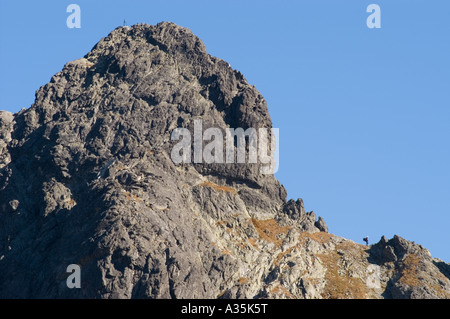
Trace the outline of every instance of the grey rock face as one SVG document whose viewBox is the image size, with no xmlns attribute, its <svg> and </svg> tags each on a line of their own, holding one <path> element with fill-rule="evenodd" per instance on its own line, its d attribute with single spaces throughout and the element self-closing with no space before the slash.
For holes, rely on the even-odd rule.
<svg viewBox="0 0 450 319">
<path fill-rule="evenodd" d="M 392 276 L 387 283 L 386 297 L 391 297 L 397 299 L 413 298 L 418 299 L 437 298 L 448 297 L 449 286 L 447 281 L 449 277 L 446 271 L 449 267 L 449 265 L 432 258 L 428 250 L 427 250 L 420 245 L 410 242 L 399 236 L 395 235 L 392 239 L 388 240 L 383 236 L 379 242 L 371 247 L 369 251 L 370 255 L 369 260 L 383 266 L 383 268 L 391 269 L 395 269 L 395 276 Z"/>
<path fill-rule="evenodd" d="M 318 220 L 314 223 L 314 226 L 320 230 L 318 231 L 327 232 L 328 234 L 328 227 L 325 222 L 323 218 L 319 216 Z"/>
<path fill-rule="evenodd" d="M 306 213 L 301 199 L 286 201 L 286 190 L 272 175 L 261 173 L 262 162 L 242 164 L 199 163 L 175 164 L 170 156 L 174 145 L 170 133 L 176 128 L 187 128 L 193 135 L 195 119 L 202 119 L 202 131 L 214 126 L 224 132 L 227 128 L 272 128 L 265 100 L 259 92 L 225 62 L 208 54 L 202 42 L 188 30 L 171 23 L 161 23 L 155 26 L 142 24 L 131 27 L 119 27 L 101 41 L 83 58 L 70 62 L 36 93 L 36 100 L 32 106 L 15 114 L 0 112 L 0 283 L 0 298 L 235 298 L 271 297 L 276 298 L 334 298 L 332 286 L 343 290 L 339 297 L 420 297 L 428 283 L 420 279 L 416 290 L 398 280 L 396 266 L 408 268 L 407 258 L 418 248 L 399 237 L 368 250 L 362 246 L 330 234 L 324 221 L 312 212 Z M 66 267 L 77 263 L 81 270 L 81 289 L 68 289 Z M 446 267 L 420 252 L 424 267 L 423 273 L 437 275 Z M 430 296 L 449 297 L 449 278 L 438 276 L 440 290 Z M 341 286 L 349 275 L 353 284 L 361 289 L 354 293 Z M 370 289 L 370 278 L 381 284 Z"/>
<path fill-rule="evenodd" d="M 14 116 L 12 113 L 5 111 L 0 111 L 0 170 L 10 162 L 10 155 L 7 146 L 11 139 L 11 133 L 13 129 L 14 121 Z"/>
</svg>

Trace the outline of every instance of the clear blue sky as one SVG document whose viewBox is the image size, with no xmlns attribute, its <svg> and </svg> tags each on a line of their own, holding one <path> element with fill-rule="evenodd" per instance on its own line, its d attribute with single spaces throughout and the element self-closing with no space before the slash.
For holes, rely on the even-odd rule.
<svg viewBox="0 0 450 319">
<path fill-rule="evenodd" d="M 362 238 L 368 234 L 372 243 L 385 234 L 389 239 L 396 234 L 423 245 L 434 255 L 450 263 L 450 146 L 450 0 L 384 1 L 343 0 L 277 1 L 211 1 L 79 1 L 8 1 L 0 0 L 0 109 L 15 112 L 33 103 L 35 91 L 44 84 L 69 61 L 82 57 L 103 37 L 126 20 L 128 24 L 170 21 L 189 28 L 204 41 L 209 53 L 228 61 L 232 67 L 241 71 L 250 83 L 255 85 L 267 100 L 274 126 L 280 129 L 280 169 L 276 176 L 286 186 L 289 198 L 304 198 L 306 208 L 324 217 L 332 233 L 363 243 Z M 66 25 L 66 8 L 71 2 L 81 6 L 81 29 L 69 29 Z M 366 25 L 366 8 L 371 2 L 381 6 L 381 29 L 369 29 Z"/>
</svg>

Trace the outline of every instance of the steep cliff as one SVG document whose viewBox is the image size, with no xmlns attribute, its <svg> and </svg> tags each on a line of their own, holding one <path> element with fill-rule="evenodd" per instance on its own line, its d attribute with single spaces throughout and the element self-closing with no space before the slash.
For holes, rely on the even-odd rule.
<svg viewBox="0 0 450 319">
<path fill-rule="evenodd" d="M 259 156 L 256 161 L 250 161 L 251 136 L 245 136 L 247 156 L 244 164 L 236 159 L 221 162 L 216 159 L 226 158 L 226 142 L 209 154 L 216 160 L 211 162 L 204 156 L 212 137 L 195 140 L 195 130 L 214 132 L 214 141 L 231 129 L 268 129 L 270 142 L 272 124 L 264 97 L 225 61 L 208 55 L 202 42 L 188 30 L 171 23 L 161 23 L 155 26 L 142 24 L 129 27 L 120 27 L 104 38 L 83 58 L 70 62 L 36 93 L 36 100 L 32 106 L 15 114 L 0 111 L 0 283 L 0 297 L 5 298 L 395 298 L 450 298 L 450 265 L 432 258 L 426 249 L 396 236 L 367 247 L 328 233 L 328 226 L 312 212 L 305 212 L 302 199 L 287 201 L 285 188 L 265 169 L 270 165 Z M 174 147 L 180 141 L 172 135 L 177 128 L 191 133 L 193 147 L 182 154 L 191 158 L 183 164 L 174 160 Z M 69 264 L 78 264 L 81 270 L 81 288 L 68 288 L 66 282 Z M 231 148 L 237 157 L 240 148 L 239 139 L 232 139 Z M 269 143 L 266 150 L 273 161 L 273 144 Z M 194 146 L 202 148 L 199 159 Z"/>
</svg>

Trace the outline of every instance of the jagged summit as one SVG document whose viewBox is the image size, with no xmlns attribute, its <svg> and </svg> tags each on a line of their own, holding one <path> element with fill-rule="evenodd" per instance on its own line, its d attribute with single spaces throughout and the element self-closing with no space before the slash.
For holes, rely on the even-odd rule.
<svg viewBox="0 0 450 319">
<path fill-rule="evenodd" d="M 325 220 L 305 211 L 302 199 L 287 201 L 285 188 L 265 168 L 270 167 L 274 156 L 272 124 L 264 98 L 241 74 L 224 61 L 209 55 L 202 41 L 189 30 L 167 22 L 153 26 L 144 24 L 117 28 L 102 40 L 83 58 L 70 62 L 45 85 L 38 90 L 34 105 L 15 114 L 0 111 L 0 283 L 0 297 L 7 298 L 259 298 L 448 297 L 450 293 L 449 266 L 432 258 L 424 248 L 396 237 L 390 241 L 383 240 L 369 249 L 329 233 Z M 67 288 L 67 265 L 78 264 L 82 274 L 81 289 Z M 239 128 L 258 132 L 257 139 L 252 135 L 243 138 L 247 146 L 240 148 L 239 138 L 226 142 L 227 131 Z M 182 153 L 187 162 L 177 162 L 173 157 L 181 135 L 192 143 Z M 261 132 L 268 131 L 266 150 L 261 152 Z M 240 150 L 246 150 L 246 161 L 242 164 L 238 159 Z M 256 160 L 250 161 L 252 146 L 257 147 Z M 231 150 L 235 156 L 227 157 Z"/>
</svg>

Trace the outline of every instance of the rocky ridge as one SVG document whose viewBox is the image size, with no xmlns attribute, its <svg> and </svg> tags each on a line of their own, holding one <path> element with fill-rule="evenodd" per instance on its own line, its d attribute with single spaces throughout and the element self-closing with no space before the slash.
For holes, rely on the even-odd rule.
<svg viewBox="0 0 450 319">
<path fill-rule="evenodd" d="M 450 265 L 432 257 L 426 249 L 397 236 L 367 247 L 329 233 L 324 220 L 311 212 L 306 212 L 302 200 L 287 200 L 285 189 L 271 174 L 261 174 L 262 163 L 244 164 L 193 163 L 175 165 L 170 156 L 173 144 L 170 133 L 179 126 L 192 132 L 195 119 L 202 119 L 203 128 L 272 128 L 265 98 L 242 75 L 223 60 L 210 56 L 201 40 L 187 29 L 165 22 L 154 26 L 143 24 L 118 28 L 105 37 L 83 58 L 70 62 L 45 85 L 36 92 L 36 100 L 32 106 L 15 114 L 0 111 L 0 283 L 0 297 L 5 298 L 450 298 Z M 82 272 L 81 289 L 69 289 L 66 284 L 68 264 L 79 264 Z"/>
</svg>

